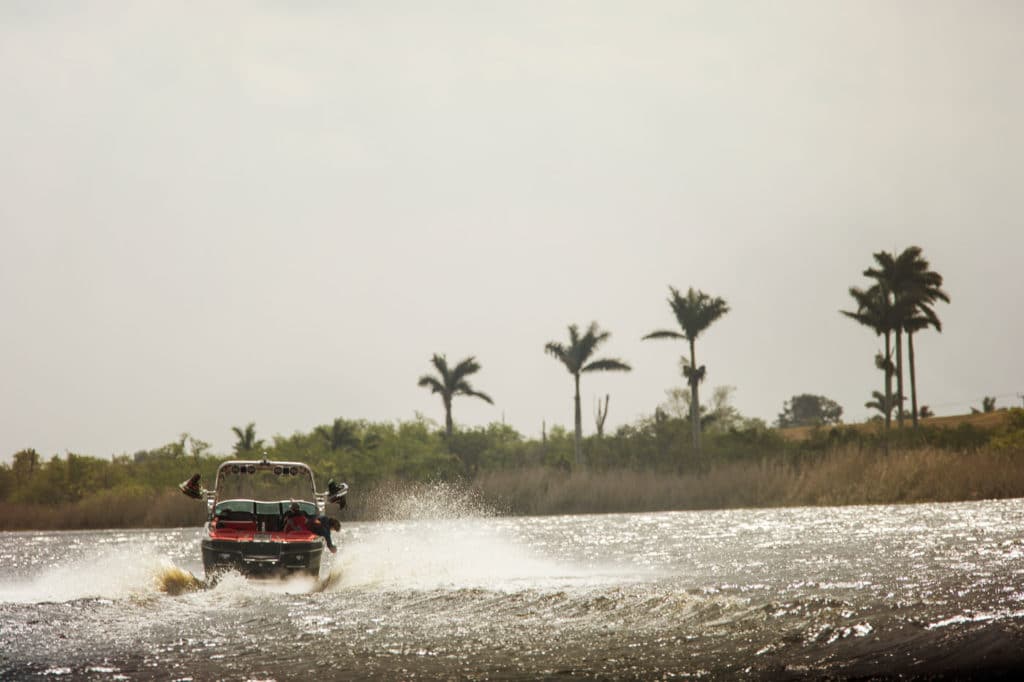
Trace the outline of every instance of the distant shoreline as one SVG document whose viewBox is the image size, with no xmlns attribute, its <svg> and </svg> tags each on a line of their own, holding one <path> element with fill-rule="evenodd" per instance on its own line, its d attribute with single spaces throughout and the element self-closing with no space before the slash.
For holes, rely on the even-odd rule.
<svg viewBox="0 0 1024 682">
<path fill-rule="evenodd" d="M 700 473 L 675 473 L 617 468 L 568 472 L 541 466 L 485 471 L 469 482 L 436 484 L 391 480 L 351 491 L 349 509 L 329 512 L 345 521 L 486 515 L 519 516 L 772 508 L 800 506 L 833 506 L 967 501 L 1024 497 L 1024 459 L 1019 452 L 985 448 L 967 453 L 934 448 L 905 449 L 884 453 L 847 445 L 798 465 L 767 459 L 719 463 Z M 51 505 L 0 502 L 0 531 L 129 529 L 201 526 L 206 519 L 202 505 L 169 488 L 155 495 L 142 490 L 123 495 L 107 489 L 76 502 Z"/>
</svg>

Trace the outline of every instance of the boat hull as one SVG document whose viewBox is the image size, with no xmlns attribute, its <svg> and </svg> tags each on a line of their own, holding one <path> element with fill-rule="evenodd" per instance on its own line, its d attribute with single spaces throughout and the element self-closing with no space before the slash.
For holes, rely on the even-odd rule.
<svg viewBox="0 0 1024 682">
<path fill-rule="evenodd" d="M 277 577 L 292 574 L 305 574 L 315 577 L 319 575 L 323 549 L 322 541 L 304 542 L 282 542 L 264 541 L 242 542 L 231 540 L 219 540 L 215 538 L 204 538 L 201 543 L 201 547 L 204 569 L 208 577 L 228 571 L 236 571 L 244 575 L 255 577 Z"/>
</svg>

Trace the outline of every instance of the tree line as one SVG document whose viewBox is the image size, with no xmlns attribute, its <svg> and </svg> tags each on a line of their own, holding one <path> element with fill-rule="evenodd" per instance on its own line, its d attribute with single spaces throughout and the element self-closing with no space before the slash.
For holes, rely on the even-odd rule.
<svg viewBox="0 0 1024 682">
<path fill-rule="evenodd" d="M 457 429 L 451 411 L 455 396 L 470 396 L 493 404 L 493 398 L 470 383 L 482 365 L 473 355 L 451 365 L 443 353 L 431 356 L 432 372 L 419 377 L 418 385 L 440 396 L 444 410 L 444 430 L 431 437 L 429 421 L 420 419 L 388 425 L 338 418 L 307 433 L 266 442 L 256 436 L 255 423 L 232 427 L 236 440 L 233 452 L 239 456 L 318 457 L 371 479 L 393 475 L 401 477 L 472 475 L 481 467 L 513 466 L 517 463 L 580 467 L 584 462 L 580 384 L 582 375 L 600 371 L 630 371 L 630 365 L 620 358 L 598 357 L 598 349 L 611 337 L 594 322 L 584 329 L 570 323 L 567 340 L 546 342 L 542 350 L 560 363 L 574 380 L 574 428 L 571 437 L 557 426 L 534 441 L 501 424 L 478 429 Z M 697 361 L 696 342 L 707 329 L 731 310 L 726 300 L 691 287 L 684 293 L 670 286 L 668 301 L 677 328 L 655 330 L 641 337 L 645 340 L 683 340 L 689 352 L 680 359 L 687 391 L 671 390 L 670 401 L 685 406 L 685 411 L 668 405 L 605 438 L 602 426 L 608 410 L 608 397 L 595 416 L 599 434 L 588 442 L 587 461 L 596 466 L 646 466 L 682 469 L 706 466 L 716 458 L 767 456 L 798 451 L 770 432 L 762 421 L 742 418 L 728 403 L 729 387 L 716 388 L 712 410 L 701 405 L 699 389 L 708 376 L 707 368 Z M 887 431 L 893 407 L 904 404 L 903 340 L 906 336 L 913 423 L 927 408 L 918 409 L 914 348 L 915 333 L 931 328 L 942 331 L 934 303 L 950 301 L 942 287 L 943 277 L 932 270 L 919 247 L 913 246 L 896 255 L 883 251 L 873 254 L 874 264 L 862 273 L 871 280 L 870 286 L 849 288 L 857 308 L 841 312 L 885 339 L 876 364 L 884 373 L 883 392 L 876 391 Z M 124 479 L 123 469 L 134 464 L 144 469 L 156 461 L 211 461 L 210 444 L 184 433 L 179 440 L 157 449 L 114 458 L 112 469 L 81 455 L 69 454 L 62 465 L 66 479 L 104 486 Z M 776 423 L 780 426 L 803 424 L 835 425 L 841 422 L 842 407 L 821 395 L 802 394 L 787 401 Z M 17 453 L 12 467 L 0 466 L 0 478 L 10 491 L 30 480 L 38 480 L 37 472 L 59 468 L 53 460 L 46 464 L 33 449 Z M 713 428 L 712 442 L 702 444 L 702 431 Z M 84 472 L 103 470 L 102 480 Z M 899 409 L 896 416 L 901 425 L 907 412 Z"/>
<path fill-rule="evenodd" d="M 950 461 L 969 468 L 976 453 L 993 466 L 987 475 L 993 486 L 1024 450 L 1024 409 L 1006 410 L 998 427 L 981 429 L 966 422 L 954 428 L 929 427 L 895 430 L 887 437 L 882 430 L 836 425 L 811 430 L 803 440 L 791 440 L 760 420 L 744 418 L 722 398 L 728 391 L 716 390 L 700 419 L 704 436 L 700 452 L 693 451 L 690 415 L 666 405 L 601 437 L 586 438 L 587 469 L 576 467 L 574 432 L 558 426 L 545 430 L 539 438 L 529 438 L 501 423 L 465 429 L 454 426 L 450 436 L 435 422 L 424 417 L 398 422 L 372 422 L 339 418 L 306 431 L 265 439 L 256 438 L 254 424 L 239 430 L 254 437 L 239 440 L 237 457 L 305 461 L 315 470 L 320 488 L 329 476 L 348 481 L 362 498 L 379 485 L 394 481 L 415 482 L 446 481 L 493 482 L 495 495 L 523 494 L 574 477 L 577 486 L 590 479 L 598 488 L 579 487 L 572 508 L 583 511 L 604 509 L 590 498 L 607 494 L 621 477 L 644 472 L 666 481 L 686 479 L 699 488 L 701 480 L 757 482 L 765 470 L 788 471 L 783 480 L 795 481 L 827 460 L 848 461 L 850 477 L 859 472 L 861 454 L 888 460 L 882 449 L 888 443 L 894 457 L 921 452 L 907 463 L 936 456 L 948 475 Z M 187 435 L 163 446 L 107 459 L 71 453 L 46 459 L 30 448 L 14 454 L 13 463 L 0 465 L 0 510 L 17 519 L 31 513 L 18 505 L 67 508 L 65 528 L 90 519 L 91 528 L 187 522 L 181 515 L 203 511 L 177 493 L 176 484 L 198 471 L 209 482 L 225 458 L 195 447 Z M 885 501 L 890 498 L 865 497 L 862 501 Z M 856 485 L 871 487 L 871 480 L 860 480 Z M 789 499 L 780 489 L 778 503 Z"/>
<path fill-rule="evenodd" d="M 855 311 L 839 311 L 884 337 L 883 352 L 876 354 L 876 366 L 884 372 L 883 392 L 875 391 L 865 407 L 877 409 L 883 415 L 886 431 L 890 428 L 892 411 L 896 408 L 898 424 L 902 427 L 906 414 L 905 405 L 903 338 L 907 339 L 912 422 L 917 428 L 919 416 L 931 414 L 927 407 L 918 408 L 914 335 L 929 328 L 942 332 L 941 321 L 935 311 L 936 302 L 949 302 L 949 295 L 942 289 L 943 277 L 933 270 L 918 246 L 911 246 L 896 254 L 880 251 L 873 254 L 875 264 L 862 272 L 873 282 L 867 288 L 850 287 L 849 293 L 856 303 Z M 669 339 L 682 341 L 688 345 L 689 355 L 682 357 L 682 373 L 690 392 L 689 401 L 692 451 L 699 454 L 701 449 L 701 411 L 699 388 L 707 376 L 707 367 L 696 362 L 696 341 L 712 324 L 730 311 L 727 301 L 690 287 L 685 295 L 670 285 L 668 302 L 679 329 L 661 329 L 645 335 L 643 339 Z M 544 350 L 564 365 L 574 381 L 574 460 L 577 466 L 583 464 L 580 380 L 582 374 L 600 371 L 630 371 L 630 365 L 618 358 L 592 358 L 598 349 L 610 336 L 610 332 L 601 330 L 595 321 L 583 333 L 576 324 L 570 324 L 568 343 L 553 341 L 546 343 Z M 446 435 L 450 440 L 452 431 L 452 399 L 459 395 L 472 396 L 493 404 L 492 397 L 469 386 L 468 377 L 482 369 L 474 355 L 449 368 L 445 355 L 434 354 L 432 361 L 438 374 L 421 376 L 418 384 L 441 396 L 445 413 Z M 824 396 L 803 394 L 788 401 L 777 423 L 781 427 L 801 422 L 797 415 L 814 415 L 819 424 L 840 423 L 842 408 Z M 603 411 L 596 415 L 600 431 L 607 414 L 607 396 Z M 891 387 L 894 375 L 897 383 L 895 396 Z"/>
</svg>

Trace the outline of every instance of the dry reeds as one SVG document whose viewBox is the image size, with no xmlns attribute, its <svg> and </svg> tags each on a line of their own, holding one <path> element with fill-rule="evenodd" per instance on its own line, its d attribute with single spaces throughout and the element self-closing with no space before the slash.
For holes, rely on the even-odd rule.
<svg viewBox="0 0 1024 682">
<path fill-rule="evenodd" d="M 32 530 L 172 527 L 200 525 L 205 518 L 205 508 L 194 500 L 188 499 L 175 490 L 157 492 L 141 489 L 132 489 L 127 491 L 102 490 L 77 502 L 52 505 L 24 504 L 0 502 L 0 530 Z"/>
<path fill-rule="evenodd" d="M 540 468 L 482 473 L 473 484 L 484 497 L 507 512 L 517 514 L 540 514 L 626 512 L 753 507 L 928 502 L 999 498 L 1024 496 L 1024 454 L 987 450 L 962 454 L 931 448 L 880 453 L 847 446 L 794 466 L 775 461 L 741 462 L 718 465 L 701 474 L 669 474 L 640 470 L 580 471 L 569 473 Z"/>
</svg>

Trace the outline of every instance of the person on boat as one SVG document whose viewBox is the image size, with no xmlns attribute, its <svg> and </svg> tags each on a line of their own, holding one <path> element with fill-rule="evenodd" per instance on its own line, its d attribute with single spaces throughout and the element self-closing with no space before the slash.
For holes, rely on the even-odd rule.
<svg viewBox="0 0 1024 682">
<path fill-rule="evenodd" d="M 309 531 L 324 538 L 328 549 L 332 553 L 336 553 L 337 549 L 333 544 L 331 534 L 331 530 L 340 531 L 340 521 L 336 518 L 325 516 L 316 516 L 309 519 L 307 526 Z"/>
<path fill-rule="evenodd" d="M 284 532 L 290 532 L 310 530 L 308 526 L 309 517 L 302 511 L 298 502 L 293 501 L 289 509 L 284 515 Z"/>
<path fill-rule="evenodd" d="M 348 486 L 345 484 L 339 485 L 333 478 L 328 481 L 328 493 L 327 502 L 338 504 L 340 510 L 346 508 L 346 494 L 348 490 Z"/>
<path fill-rule="evenodd" d="M 197 473 L 179 485 L 179 490 L 186 495 L 194 499 L 202 499 L 204 491 L 200 485 L 201 475 Z"/>
</svg>

